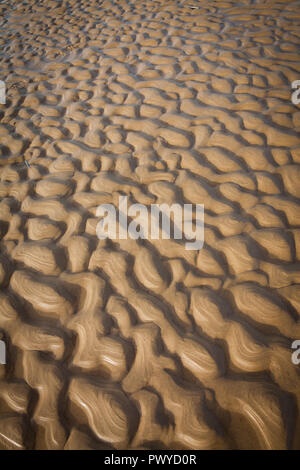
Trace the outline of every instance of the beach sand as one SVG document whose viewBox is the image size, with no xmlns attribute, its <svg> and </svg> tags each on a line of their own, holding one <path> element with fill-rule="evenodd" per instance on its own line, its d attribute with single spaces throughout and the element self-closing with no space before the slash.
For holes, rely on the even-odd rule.
<svg viewBox="0 0 300 470">
<path fill-rule="evenodd" d="M 179 1 L 12 0 L 0 3 L 0 79 L 6 83 L 6 104 L 0 105 L 0 337 L 6 346 L 7 365 L 0 365 L 0 449 L 300 449 L 300 366 L 292 362 L 292 343 L 300 337 L 300 104 L 292 104 L 292 82 L 300 79 L 300 2 L 267 0 Z M 179 240 L 99 240 L 96 235 L 98 205 L 117 204 L 120 195 L 127 195 L 130 203 L 205 204 L 205 244 L 200 251 L 188 251 Z"/>
</svg>

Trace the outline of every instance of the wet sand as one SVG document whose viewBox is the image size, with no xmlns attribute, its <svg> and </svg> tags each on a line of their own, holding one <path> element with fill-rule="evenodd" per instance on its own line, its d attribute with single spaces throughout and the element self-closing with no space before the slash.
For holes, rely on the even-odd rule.
<svg viewBox="0 0 300 470">
<path fill-rule="evenodd" d="M 7 365 L 0 365 L 0 449 L 300 449 L 300 365 L 292 364 L 292 342 L 300 339 L 300 107 L 291 102 L 291 82 L 300 79 L 300 1 L 183 1 L 12 0 L 0 3 L 0 77 L 7 85 L 7 104 L 0 106 L 0 337 L 7 346 Z M 189 251 L 177 240 L 98 240 L 96 209 L 102 203 L 116 204 L 120 195 L 127 195 L 130 203 L 205 204 L 205 245 L 200 251 Z"/>
</svg>

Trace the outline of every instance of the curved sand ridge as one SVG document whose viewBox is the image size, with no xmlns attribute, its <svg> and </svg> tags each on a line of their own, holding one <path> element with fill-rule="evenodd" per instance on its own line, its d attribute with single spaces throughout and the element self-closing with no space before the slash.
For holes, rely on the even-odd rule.
<svg viewBox="0 0 300 470">
<path fill-rule="evenodd" d="M 1 40 L 0 71 L 7 88 L 7 104 L 0 107 L 0 337 L 7 345 L 7 365 L 0 365 L 0 448 L 57 449 L 273 449 L 300 448 L 300 366 L 292 363 L 292 342 L 300 339 L 300 107 L 291 103 L 291 82 L 300 79 L 300 5 L 293 1 L 197 1 L 191 0 L 147 1 L 43 0 L 38 2 L 13 0 L 0 4 L 3 32 Z M 127 195 L 131 203 L 197 203 L 205 205 L 205 245 L 199 252 L 186 250 L 177 240 L 99 241 L 96 234 L 98 204 L 117 203 L 120 195 Z"/>
</svg>

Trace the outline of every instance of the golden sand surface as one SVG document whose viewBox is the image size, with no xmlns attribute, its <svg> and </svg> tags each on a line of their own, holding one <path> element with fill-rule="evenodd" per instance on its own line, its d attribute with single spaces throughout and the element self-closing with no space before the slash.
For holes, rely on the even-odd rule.
<svg viewBox="0 0 300 470">
<path fill-rule="evenodd" d="M 0 366 L 0 449 L 300 449 L 300 365 L 293 364 L 291 344 L 300 337 L 300 107 L 291 102 L 291 82 L 300 79 L 300 1 L 282 0 L 165 0 L 45 0 L 1 1 L 0 77 L 7 85 L 7 101 L 0 109 L 0 339 L 6 343 L 7 363 Z M 116 204 L 120 194 L 147 206 L 156 203 L 205 204 L 205 244 L 200 251 L 187 251 L 179 240 L 98 240 L 96 209 L 102 203 Z"/>
</svg>

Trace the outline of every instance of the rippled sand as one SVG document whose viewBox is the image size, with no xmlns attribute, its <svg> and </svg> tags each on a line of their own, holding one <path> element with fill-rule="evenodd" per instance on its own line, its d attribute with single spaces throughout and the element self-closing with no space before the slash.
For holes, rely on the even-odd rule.
<svg viewBox="0 0 300 470">
<path fill-rule="evenodd" d="M 0 365 L 0 448 L 57 449 L 271 449 L 300 448 L 300 365 L 293 365 L 291 343 L 300 338 L 300 107 L 291 103 L 291 82 L 300 79 L 300 3 L 286 0 L 184 1 L 11 0 L 1 3 L 0 78 L 7 83 L 7 105 L 0 105 L 0 336 L 7 346 L 7 365 Z M 96 207 L 102 203 L 117 203 L 120 194 L 143 204 L 183 202 L 205 204 L 205 245 L 201 251 L 188 251 L 177 240 L 99 241 L 96 235 Z"/>
</svg>

